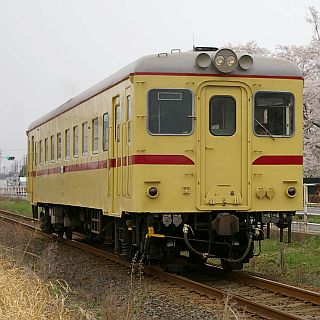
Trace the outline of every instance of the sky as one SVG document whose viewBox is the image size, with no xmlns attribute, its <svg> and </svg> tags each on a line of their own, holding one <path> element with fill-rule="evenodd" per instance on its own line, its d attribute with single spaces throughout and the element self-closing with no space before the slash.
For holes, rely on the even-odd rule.
<svg viewBox="0 0 320 320">
<path fill-rule="evenodd" d="M 154 53 L 167 52 L 175 48 L 186 51 L 191 49 L 194 41 L 195 45 L 223 47 L 228 43 L 235 45 L 255 41 L 259 46 L 273 51 L 277 45 L 307 45 L 312 38 L 313 33 L 312 26 L 306 22 L 309 5 L 320 11 L 320 0 L 270 0 L 266 1 L 252 0 L 230 0 L 226 1 L 200 0 L 196 1 L 182 0 L 163 0 L 159 1 L 143 0 L 17 0 L 0 0 L 0 148 L 3 156 L 12 155 L 20 158 L 26 151 L 26 131 L 30 123 L 141 56 Z"/>
</svg>

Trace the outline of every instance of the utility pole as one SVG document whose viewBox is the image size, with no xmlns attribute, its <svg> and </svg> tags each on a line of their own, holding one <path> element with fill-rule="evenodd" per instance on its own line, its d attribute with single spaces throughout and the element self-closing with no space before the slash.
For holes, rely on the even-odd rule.
<svg viewBox="0 0 320 320">
<path fill-rule="evenodd" d="M 1 168 L 2 160 L 2 153 L 0 148 L 0 176 L 1 174 L 1 170 L 2 166 Z"/>
</svg>

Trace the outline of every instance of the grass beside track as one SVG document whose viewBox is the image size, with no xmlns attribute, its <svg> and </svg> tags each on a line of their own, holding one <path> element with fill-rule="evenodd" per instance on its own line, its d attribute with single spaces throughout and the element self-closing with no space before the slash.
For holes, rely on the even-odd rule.
<svg viewBox="0 0 320 320">
<path fill-rule="evenodd" d="M 250 263 L 246 265 L 245 270 L 270 276 L 280 281 L 284 281 L 295 284 L 305 284 L 320 287 L 320 236 L 313 236 L 300 240 L 296 240 L 291 243 L 281 243 L 276 240 L 266 240 L 262 241 L 262 251 L 260 256 L 251 259 Z"/>
<path fill-rule="evenodd" d="M 3 198 L 0 198 L 0 209 L 5 210 L 23 215 L 30 217 L 32 217 L 32 209 L 30 203 L 25 200 L 15 200 Z"/>
<path fill-rule="evenodd" d="M 64 283 L 57 281 L 47 284 L 29 270 L 24 268 L 15 266 L 13 262 L 9 262 L 1 257 L 0 260 L 0 275 L 1 279 L 0 286 L 0 299 L 1 319 L 32 319 L 36 320 L 47 319 L 53 320 L 66 319 L 80 319 L 78 312 L 73 311 L 66 308 L 65 304 L 68 294 L 69 287 Z"/>
</svg>

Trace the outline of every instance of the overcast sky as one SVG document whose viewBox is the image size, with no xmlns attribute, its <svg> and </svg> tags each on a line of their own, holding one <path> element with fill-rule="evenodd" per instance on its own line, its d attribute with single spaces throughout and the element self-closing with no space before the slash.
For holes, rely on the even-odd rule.
<svg viewBox="0 0 320 320">
<path fill-rule="evenodd" d="M 169 51 L 174 48 L 179 48 L 184 51 L 192 48 L 193 36 L 197 45 L 216 46 L 220 47 L 227 43 L 238 45 L 254 40 L 259 46 L 272 50 L 278 45 L 301 45 L 308 44 L 312 37 L 312 27 L 305 22 L 309 6 L 313 6 L 320 12 L 320 0 L 270 0 L 266 1 L 252 0 L 200 0 L 196 1 L 182 0 L 163 0 L 159 1 L 143 0 L 0 0 L 0 148 L 3 152 L 3 156 L 11 154 L 18 156 L 26 150 L 26 137 L 25 132 L 31 122 L 103 79 L 115 71 L 143 55 Z"/>
</svg>

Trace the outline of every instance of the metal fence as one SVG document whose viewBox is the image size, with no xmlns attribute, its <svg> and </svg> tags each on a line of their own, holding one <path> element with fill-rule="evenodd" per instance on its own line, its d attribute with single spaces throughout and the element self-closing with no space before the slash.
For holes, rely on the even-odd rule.
<svg viewBox="0 0 320 320">
<path fill-rule="evenodd" d="M 0 188 L 0 196 L 11 198 L 25 199 L 27 198 L 27 194 L 26 187 L 18 186 L 16 187 L 4 187 Z"/>
<path fill-rule="evenodd" d="M 308 234 L 308 225 L 311 223 L 308 223 L 308 215 L 319 215 L 319 213 L 317 212 L 312 212 L 318 209 L 319 211 L 320 205 L 320 185 L 315 183 L 305 183 L 304 186 L 304 207 L 303 212 L 297 212 L 297 214 L 303 214 L 303 231 Z M 312 211 L 311 208 L 315 208 Z"/>
</svg>

